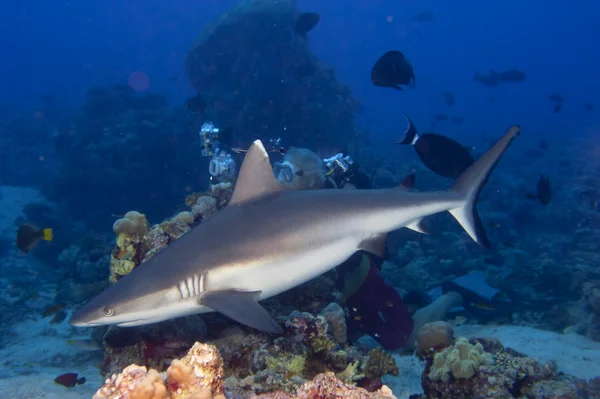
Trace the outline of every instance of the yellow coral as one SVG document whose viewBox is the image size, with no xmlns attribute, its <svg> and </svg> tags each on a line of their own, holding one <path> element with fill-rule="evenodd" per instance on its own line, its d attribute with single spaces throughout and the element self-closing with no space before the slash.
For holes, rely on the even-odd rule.
<svg viewBox="0 0 600 399">
<path fill-rule="evenodd" d="M 278 373 L 286 375 L 287 374 L 291 374 L 301 376 L 305 366 L 306 357 L 301 355 L 282 355 L 278 357 L 267 356 L 265 360 L 268 368 Z"/>
<path fill-rule="evenodd" d="M 341 372 L 336 374 L 336 377 L 344 383 L 351 384 L 361 379 L 365 378 L 365 376 L 357 371 L 360 365 L 359 360 L 354 362 L 349 364 L 348 365 L 345 370 Z"/>
<path fill-rule="evenodd" d="M 139 236 L 126 233 L 121 233 L 117 236 L 117 240 L 116 246 L 111 255 L 109 280 L 112 284 L 116 282 L 122 277 L 130 273 L 137 265 L 137 253 L 141 244 Z"/>
<path fill-rule="evenodd" d="M 440 380 L 444 382 L 449 382 L 451 374 L 455 379 L 467 379 L 472 377 L 479 369 L 481 365 L 485 365 L 493 363 L 493 359 L 491 354 L 485 352 L 480 342 L 475 345 L 469 343 L 468 339 L 462 337 L 457 339 L 455 345 L 435 354 L 433 363 L 428 376 L 430 379 L 435 381 Z"/>
</svg>

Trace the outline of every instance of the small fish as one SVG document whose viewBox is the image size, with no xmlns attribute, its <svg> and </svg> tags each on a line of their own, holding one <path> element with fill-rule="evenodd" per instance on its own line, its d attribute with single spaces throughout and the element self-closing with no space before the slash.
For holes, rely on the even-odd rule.
<svg viewBox="0 0 600 399">
<path fill-rule="evenodd" d="M 65 319 L 67 315 L 66 311 L 60 310 L 54 314 L 54 317 L 50 320 L 50 324 L 52 325 L 54 324 L 58 324 L 62 323 Z"/>
<path fill-rule="evenodd" d="M 320 14 L 311 12 L 301 13 L 296 22 L 296 32 L 302 37 L 306 39 L 307 38 L 306 33 L 310 31 L 319 23 L 320 19 Z"/>
<path fill-rule="evenodd" d="M 563 103 L 564 101 L 563 95 L 556 93 L 548 95 L 548 99 L 549 101 L 559 103 Z"/>
<path fill-rule="evenodd" d="M 355 317 L 354 315 L 354 320 L 359 321 L 363 318 L 361 317 L 363 316 L 357 315 Z"/>
<path fill-rule="evenodd" d="M 560 113 L 562 109 L 562 103 L 560 103 L 556 105 L 553 109 L 553 113 L 558 114 L 556 113 Z"/>
<path fill-rule="evenodd" d="M 446 91 L 442 93 L 442 95 L 445 99 L 446 101 L 446 105 L 449 107 L 453 106 L 455 103 L 455 97 L 453 93 L 448 91 Z"/>
<path fill-rule="evenodd" d="M 65 373 L 55 378 L 54 382 L 57 384 L 62 385 L 68 388 L 72 388 L 76 386 L 77 385 L 81 385 L 85 383 L 86 381 L 85 377 L 78 378 L 78 374 L 76 373 Z"/>
<path fill-rule="evenodd" d="M 386 305 L 386 306 L 391 308 L 395 306 L 394 305 L 392 301 L 390 300 L 383 303 Z"/>
<path fill-rule="evenodd" d="M 124 218 L 125 216 L 125 214 L 120 214 L 114 213 L 110 215 L 113 218 Z"/>
<path fill-rule="evenodd" d="M 190 111 L 194 113 L 203 113 L 206 107 L 206 103 L 198 93 L 197 95 L 193 97 L 188 99 L 184 104 L 184 107 Z"/>
<path fill-rule="evenodd" d="M 413 19 L 414 22 L 424 23 L 432 21 L 434 19 L 435 15 L 433 12 L 429 11 L 423 11 L 414 16 Z"/>
<path fill-rule="evenodd" d="M 32 224 L 26 222 L 21 225 L 18 230 L 16 236 L 16 244 L 19 249 L 24 253 L 28 253 L 32 249 L 38 244 L 40 240 L 52 241 L 53 237 L 53 230 L 49 228 L 40 229 Z"/>
<path fill-rule="evenodd" d="M 585 107 L 585 109 L 589 111 L 593 111 L 594 109 L 594 104 L 592 102 L 588 102 L 584 105 Z"/>
<path fill-rule="evenodd" d="M 490 73 L 486 75 L 478 73 L 476 73 L 474 77 L 474 81 L 478 82 L 484 85 L 489 87 L 493 87 L 497 86 L 500 82 L 499 74 L 494 71 L 490 71 Z"/>
<path fill-rule="evenodd" d="M 391 87 L 402 92 L 403 90 L 400 85 L 414 85 L 415 81 L 415 77 L 413 67 L 400 51 L 393 50 L 387 52 L 379 58 L 373 67 L 371 73 L 371 80 L 374 85 L 380 87 Z"/>
<path fill-rule="evenodd" d="M 89 339 L 67 339 L 67 343 L 79 349 L 87 351 L 95 351 L 103 349 L 100 345 L 93 341 Z"/>
<path fill-rule="evenodd" d="M 547 149 L 548 147 L 548 143 L 544 139 L 540 139 L 538 146 L 541 149 Z"/>
<path fill-rule="evenodd" d="M 464 122 L 465 118 L 461 116 L 457 116 L 450 119 L 451 122 L 457 124 L 462 124 Z"/>
<path fill-rule="evenodd" d="M 435 173 L 442 176 L 454 179 L 458 178 L 474 161 L 473 157 L 465 147 L 459 143 L 447 137 L 433 133 L 429 133 L 419 136 L 416 129 L 409 117 L 403 114 L 408 124 L 403 139 L 395 144 L 412 145 L 425 166 Z"/>
<path fill-rule="evenodd" d="M 537 189 L 537 196 L 541 203 L 546 206 L 550 204 L 552 198 L 551 193 L 551 188 L 550 181 L 548 177 L 540 174 L 540 178 L 538 182 Z"/>
<path fill-rule="evenodd" d="M 59 311 L 63 308 L 63 305 L 57 304 L 55 304 L 45 309 L 42 314 L 42 318 L 45 318 Z"/>
<path fill-rule="evenodd" d="M 121 259 L 127 255 L 127 253 L 128 253 L 126 249 L 121 249 L 123 250 L 119 251 L 115 257 L 117 259 Z"/>
<path fill-rule="evenodd" d="M 509 70 L 499 73 L 498 76 L 499 80 L 503 82 L 510 82 L 515 83 L 524 81 L 526 79 L 526 75 L 522 72 L 518 70 L 512 69 L 513 70 Z"/>
<path fill-rule="evenodd" d="M 440 114 L 435 115 L 434 120 L 439 121 L 447 121 L 449 119 L 448 115 L 447 115 L 443 113 L 438 113 Z"/>
<path fill-rule="evenodd" d="M 489 311 L 495 311 L 496 309 L 490 304 L 486 302 L 479 302 L 475 303 L 470 304 L 474 307 L 478 309 Z"/>
</svg>

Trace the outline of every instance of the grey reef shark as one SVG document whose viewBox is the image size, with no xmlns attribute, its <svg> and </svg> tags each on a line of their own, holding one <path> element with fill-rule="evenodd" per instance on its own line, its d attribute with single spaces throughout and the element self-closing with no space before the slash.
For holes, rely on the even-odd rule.
<svg viewBox="0 0 600 399">
<path fill-rule="evenodd" d="M 474 241 L 488 249 L 489 243 L 475 206 L 480 192 L 497 163 L 511 142 L 521 132 L 518 125 L 510 128 L 498 142 L 466 170 L 447 191 L 417 192 L 401 188 L 362 190 L 344 190 L 330 189 L 295 191 L 287 189 L 275 179 L 267 152 L 260 140 L 254 141 L 245 156 L 230 203 L 218 214 L 197 226 L 93 299 L 74 314 L 69 323 L 75 326 L 119 325 L 123 327 L 144 325 L 188 315 L 217 311 L 242 324 L 269 333 L 282 333 L 283 329 L 258 302 L 296 287 L 332 269 L 346 260 L 359 249 L 384 256 L 386 233 L 405 227 L 425 233 L 419 222 L 425 217 L 448 210 Z"/>
</svg>

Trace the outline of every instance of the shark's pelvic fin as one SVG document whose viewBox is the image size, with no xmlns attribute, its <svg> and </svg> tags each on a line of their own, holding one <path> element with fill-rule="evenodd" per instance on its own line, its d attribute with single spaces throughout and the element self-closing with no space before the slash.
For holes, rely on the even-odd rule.
<svg viewBox="0 0 600 399">
<path fill-rule="evenodd" d="M 419 220 L 406 226 L 408 228 L 416 232 L 423 234 L 430 234 L 430 231 L 425 226 L 422 222 L 422 219 Z"/>
<path fill-rule="evenodd" d="M 256 140 L 247 151 L 240 169 L 236 185 L 230 201 L 228 205 L 236 205 L 261 198 L 284 190 L 284 187 L 276 180 L 270 163 L 268 154 L 260 140 Z"/>
<path fill-rule="evenodd" d="M 363 240 L 359 246 L 359 249 L 366 251 L 382 258 L 385 258 L 386 243 L 386 239 L 387 233 L 382 233 L 384 234 L 379 234 L 371 237 L 367 239 Z"/>
<path fill-rule="evenodd" d="M 483 155 L 478 159 L 464 172 L 459 177 L 451 189 L 456 192 L 464 198 L 464 206 L 449 211 L 465 230 L 474 241 L 484 248 L 491 248 L 480 218 L 477 212 L 476 205 L 479 194 L 487 181 L 490 174 L 509 145 L 516 136 L 520 134 L 520 125 L 515 125 L 509 129 L 499 141 Z"/>
<path fill-rule="evenodd" d="M 201 296 L 200 303 L 240 323 L 264 332 L 277 334 L 281 334 L 283 330 L 268 313 L 256 300 L 261 291 L 222 290 L 222 291 L 207 292 Z"/>
</svg>

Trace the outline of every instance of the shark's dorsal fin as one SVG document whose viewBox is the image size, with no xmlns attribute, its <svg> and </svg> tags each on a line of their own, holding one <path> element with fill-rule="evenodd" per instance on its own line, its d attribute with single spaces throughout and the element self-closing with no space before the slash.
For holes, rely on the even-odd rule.
<svg viewBox="0 0 600 399">
<path fill-rule="evenodd" d="M 249 201 L 255 200 L 284 190 L 284 187 L 276 180 L 270 163 L 268 154 L 260 140 L 256 140 L 249 148 L 242 163 L 232 197 L 229 203 L 231 205 L 237 205 Z"/>
</svg>

